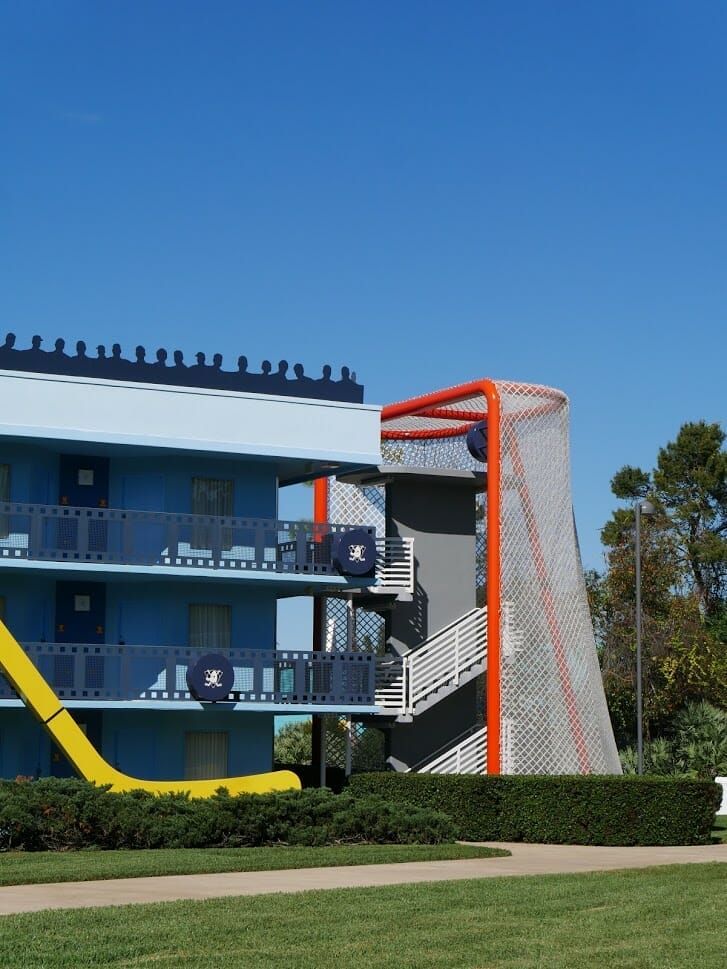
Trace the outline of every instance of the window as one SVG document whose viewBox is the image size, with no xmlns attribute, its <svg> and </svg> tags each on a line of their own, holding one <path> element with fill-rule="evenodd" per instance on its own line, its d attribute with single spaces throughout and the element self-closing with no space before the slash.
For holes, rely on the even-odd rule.
<svg viewBox="0 0 727 969">
<path fill-rule="evenodd" d="M 229 736 L 227 732 L 187 732 L 185 735 L 184 780 L 202 780 L 220 778 L 228 776 L 228 744 Z"/>
<path fill-rule="evenodd" d="M 0 464 L 0 504 L 10 501 L 10 464 Z M 9 535 L 9 515 L 3 513 L 0 507 L 0 539 L 7 539 Z"/>
<path fill-rule="evenodd" d="M 5 621 L 6 609 L 6 601 L 4 596 L 0 596 L 0 621 Z"/>
<path fill-rule="evenodd" d="M 233 481 L 224 479 L 192 478 L 192 515 L 232 518 L 233 513 Z M 212 525 L 195 525 L 192 531 L 191 544 L 193 548 L 204 549 L 213 547 L 216 531 Z M 230 550 L 232 544 L 232 528 L 222 528 L 220 537 L 221 548 Z"/>
<path fill-rule="evenodd" d="M 189 608 L 189 643 L 192 648 L 197 648 L 208 651 L 227 650 L 231 645 L 231 609 L 230 605 L 205 604 L 191 604 Z"/>
</svg>

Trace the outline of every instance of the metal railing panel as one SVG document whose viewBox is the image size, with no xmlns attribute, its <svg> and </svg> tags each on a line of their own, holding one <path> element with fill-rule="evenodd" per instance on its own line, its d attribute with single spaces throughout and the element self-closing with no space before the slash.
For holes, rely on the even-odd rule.
<svg viewBox="0 0 727 969">
<path fill-rule="evenodd" d="M 188 647 L 39 643 L 27 643 L 22 646 L 61 700 L 90 700 L 111 703 L 115 701 L 144 700 L 167 702 L 191 699 L 186 682 L 187 667 L 205 651 Z M 321 705 L 372 706 L 375 701 L 375 656 L 364 653 L 322 653 L 307 651 L 233 649 L 220 650 L 234 667 L 234 683 L 226 702 Z M 0 677 L 0 699 L 13 699 L 17 695 L 4 678 Z"/>
<path fill-rule="evenodd" d="M 357 526 L 340 523 L 318 523 L 256 518 L 221 517 L 186 514 L 42 504 L 24 504 L 4 502 L 0 504 L 0 515 L 5 523 L 0 541 L 0 558 L 135 565 L 159 565 L 175 567 L 280 573 L 332 574 L 334 570 L 331 551 L 333 537 Z M 370 534 L 375 536 L 375 529 L 367 528 Z"/>
<path fill-rule="evenodd" d="M 377 554 L 376 575 L 378 582 L 377 589 L 381 591 L 392 589 L 412 594 L 414 590 L 414 561 L 413 548 L 414 540 L 410 537 L 381 537 L 376 539 Z"/>
<path fill-rule="evenodd" d="M 483 609 L 477 609 L 462 618 L 459 623 L 436 635 L 426 644 L 408 654 L 407 659 L 410 666 L 411 688 L 409 702 L 412 709 L 416 704 L 448 683 L 458 684 L 460 675 L 479 662 L 484 662 L 486 655 L 486 626 Z"/>
<path fill-rule="evenodd" d="M 404 713 L 407 703 L 407 670 L 402 658 L 390 657 L 378 657 L 376 662 L 375 703 L 384 711 L 389 711 L 397 713 Z"/>
<path fill-rule="evenodd" d="M 423 766 L 418 768 L 418 772 L 449 774 L 457 773 L 466 774 L 485 774 L 486 770 L 487 727 L 482 727 L 464 740 Z"/>
<path fill-rule="evenodd" d="M 388 712 L 396 712 L 402 715 L 415 713 L 415 706 L 447 684 L 457 684 L 462 675 L 478 664 L 486 661 L 487 649 L 486 608 L 477 608 L 438 632 L 419 647 L 399 657 L 379 657 L 377 661 L 376 686 L 376 704 Z"/>
</svg>

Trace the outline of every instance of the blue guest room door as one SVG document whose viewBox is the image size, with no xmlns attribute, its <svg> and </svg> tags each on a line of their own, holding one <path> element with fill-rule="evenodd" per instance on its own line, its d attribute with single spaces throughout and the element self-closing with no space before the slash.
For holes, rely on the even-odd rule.
<svg viewBox="0 0 727 969">
<path fill-rule="evenodd" d="M 106 587 L 104 583 L 83 581 L 57 581 L 56 585 L 55 622 L 55 643 L 100 644 L 105 643 L 106 601 Z M 81 691 L 86 687 L 104 687 L 104 656 L 89 654 L 80 657 L 75 653 L 57 653 L 53 659 L 53 685 L 56 689 L 73 688 Z M 101 743 L 102 712 L 81 709 L 71 713 L 98 750 Z M 64 777 L 73 776 L 75 772 L 60 750 L 51 744 L 50 772 L 53 776 Z"/>
<path fill-rule="evenodd" d="M 109 495 L 109 458 L 102 456 L 86 456 L 61 454 L 59 466 L 59 504 L 80 507 L 107 507 Z"/>
<path fill-rule="evenodd" d="M 106 588 L 104 583 L 95 582 L 57 581 L 56 586 L 55 628 L 55 642 L 62 643 L 101 644 L 105 643 L 106 603 Z"/>
<path fill-rule="evenodd" d="M 109 495 L 109 458 L 102 456 L 88 456 L 61 454 L 59 461 L 59 505 L 79 508 L 107 508 Z M 87 532 L 79 529 L 79 517 L 58 518 L 58 542 L 59 548 L 79 553 L 83 558 L 87 552 L 105 552 L 107 547 L 108 525 L 106 520 L 91 517 L 86 520 Z M 79 540 L 83 547 L 78 547 Z"/>
</svg>

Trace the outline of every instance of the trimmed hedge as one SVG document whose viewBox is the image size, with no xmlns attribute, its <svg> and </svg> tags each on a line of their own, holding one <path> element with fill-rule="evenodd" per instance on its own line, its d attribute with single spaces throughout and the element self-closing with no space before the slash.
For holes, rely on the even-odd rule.
<svg viewBox="0 0 727 969">
<path fill-rule="evenodd" d="M 230 796 L 223 788 L 210 799 L 191 799 L 185 795 L 156 796 L 142 791 L 117 794 L 82 780 L 46 778 L 35 781 L 0 781 L 0 850 L 64 850 L 94 847 L 103 849 L 256 846 L 280 844 L 309 845 L 368 843 L 385 844 L 441 843 L 455 841 L 455 829 L 450 819 L 435 809 L 394 804 L 377 795 L 336 794 L 324 789 Z"/>
<path fill-rule="evenodd" d="M 677 778 L 618 776 L 495 776 L 402 774 L 390 773 L 358 774 L 350 779 L 349 788 L 356 796 L 379 795 L 396 802 L 443 811 L 453 819 L 461 839 L 471 841 L 517 841 L 542 843 L 627 846 L 632 845 L 684 845 L 709 843 L 715 814 L 720 802 L 720 786 L 711 782 Z"/>
<path fill-rule="evenodd" d="M 303 788 L 318 788 L 320 781 L 320 771 L 317 765 L 301 764 L 288 764 L 276 762 L 274 766 L 275 770 L 288 770 L 296 774 L 301 782 Z M 327 766 L 326 771 L 326 787 L 330 789 L 335 793 L 340 793 L 347 784 L 347 778 L 343 768 Z"/>
</svg>

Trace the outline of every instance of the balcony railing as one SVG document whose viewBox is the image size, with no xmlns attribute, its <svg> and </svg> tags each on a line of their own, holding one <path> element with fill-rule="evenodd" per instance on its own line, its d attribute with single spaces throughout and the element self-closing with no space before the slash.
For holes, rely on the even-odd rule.
<svg viewBox="0 0 727 969">
<path fill-rule="evenodd" d="M 377 554 L 376 571 L 378 582 L 375 591 L 382 594 L 403 592 L 411 594 L 414 590 L 414 556 L 413 551 L 414 539 L 410 537 L 378 537 L 376 541 Z"/>
<path fill-rule="evenodd" d="M 243 571 L 282 573 L 334 574 L 336 570 L 332 562 L 332 543 L 335 535 L 352 529 L 354 525 L 288 521 L 258 518 L 228 518 L 175 513 L 0 502 L 0 559 L 28 559 L 52 562 L 83 562 Z M 376 530 L 369 527 L 368 532 L 373 536 Z"/>
<path fill-rule="evenodd" d="M 106 704 L 116 701 L 142 700 L 160 702 L 192 700 L 186 684 L 187 668 L 205 651 L 188 647 L 38 643 L 24 643 L 23 648 L 61 700 L 99 701 Z M 375 678 L 375 658 L 373 654 L 346 652 L 328 653 L 303 651 L 239 649 L 220 650 L 229 660 L 234 670 L 234 683 L 226 701 L 259 704 L 341 706 L 372 706 L 374 702 Z M 4 678 L 0 675 L 0 700 L 16 698 L 16 694 Z"/>
</svg>

